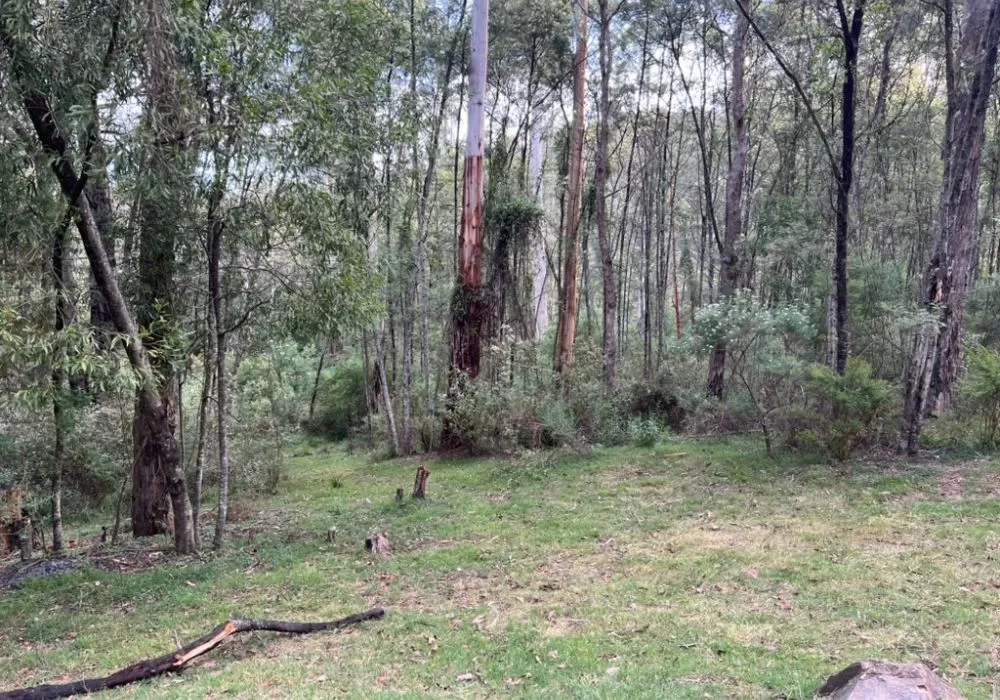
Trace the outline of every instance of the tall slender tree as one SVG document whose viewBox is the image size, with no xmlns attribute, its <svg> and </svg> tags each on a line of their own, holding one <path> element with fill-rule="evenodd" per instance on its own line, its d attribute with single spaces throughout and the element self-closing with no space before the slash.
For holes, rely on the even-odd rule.
<svg viewBox="0 0 1000 700">
<path fill-rule="evenodd" d="M 608 204 L 607 185 L 609 162 L 609 145 L 611 122 L 610 84 L 613 61 L 611 26 L 613 16 L 621 7 L 621 3 L 612 11 L 609 0 L 598 0 L 600 19 L 599 42 L 600 63 L 599 123 L 595 164 L 595 206 L 598 240 L 600 250 L 603 293 L 603 375 L 606 388 L 613 392 L 617 385 L 617 361 L 618 357 L 617 326 L 618 289 L 615 281 L 613 253 L 608 228 Z"/>
<path fill-rule="evenodd" d="M 468 80 L 469 84 L 469 97 L 461 221 L 458 245 L 458 277 L 452 304 L 452 324 L 449 376 L 449 390 L 453 395 L 463 378 L 476 379 L 480 370 L 481 344 L 487 305 L 483 296 L 482 272 L 484 197 L 484 142 L 485 102 L 489 20 L 489 0 L 473 0 Z M 446 419 L 441 442 L 448 447 L 461 444 L 462 438 L 451 421 Z"/>
<path fill-rule="evenodd" d="M 573 122 L 570 144 L 564 241 L 564 261 L 560 297 L 558 330 L 555 349 L 555 369 L 565 380 L 573 365 L 579 295 L 580 224 L 582 212 L 583 178 L 583 144 L 585 136 L 585 106 L 588 32 L 588 0 L 576 0 L 577 31 L 573 86 Z"/>
<path fill-rule="evenodd" d="M 843 0 L 836 1 L 844 52 L 844 77 L 842 87 L 841 112 L 841 153 L 840 166 L 837 177 L 835 250 L 834 259 L 834 274 L 836 305 L 836 340 L 835 369 L 840 374 L 845 373 L 850 347 L 848 317 L 848 273 L 847 266 L 850 219 L 850 199 L 853 180 L 855 154 L 856 122 L 857 64 L 866 0 L 857 0 L 849 19 Z"/>
<path fill-rule="evenodd" d="M 849 17 L 843 0 L 837 0 L 836 6 L 844 52 L 844 73 L 841 95 L 841 148 L 839 160 L 835 155 L 830 139 L 810 98 L 798 77 L 773 44 L 763 33 L 743 3 L 737 2 L 737 8 L 792 83 L 803 104 L 821 142 L 832 172 L 836 193 L 833 278 L 835 289 L 834 307 L 836 342 L 834 356 L 834 368 L 842 375 L 846 367 L 850 348 L 848 317 L 848 238 L 850 222 L 850 194 L 853 183 L 856 114 L 857 66 L 866 0 L 857 0 Z"/>
<path fill-rule="evenodd" d="M 739 12 L 732 39 L 730 98 L 731 157 L 726 186 L 724 237 L 719 244 L 720 264 L 720 278 L 719 291 L 722 302 L 729 299 L 737 289 L 740 276 L 740 267 L 737 248 L 743 229 L 743 194 L 749 148 L 746 95 L 744 86 L 745 72 L 745 59 L 749 35 L 748 15 Z M 725 383 L 726 342 L 718 342 L 715 347 L 710 362 L 708 380 L 708 393 L 719 399 L 723 399 Z M 740 4 L 745 0 L 734 0 Z"/>
</svg>

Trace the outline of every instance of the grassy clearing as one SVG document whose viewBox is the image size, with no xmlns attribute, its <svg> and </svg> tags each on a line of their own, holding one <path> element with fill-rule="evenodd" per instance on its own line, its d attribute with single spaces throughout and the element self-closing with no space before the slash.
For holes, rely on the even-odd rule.
<svg viewBox="0 0 1000 700">
<path fill-rule="evenodd" d="M 379 603 L 389 610 L 386 619 L 351 631 L 294 639 L 264 634 L 234 640 L 187 673 L 119 691 L 120 697 L 310 697 L 404 695 L 722 698 L 810 698 L 826 675 L 861 657 L 923 660 L 954 680 L 970 699 L 993 699 L 1000 691 L 1000 476 L 991 461 L 858 464 L 835 468 L 797 455 L 769 462 L 755 443 L 731 441 L 665 444 L 654 450 L 597 450 L 586 455 L 555 453 L 516 460 L 451 460 L 430 462 L 429 500 L 400 506 L 393 501 L 395 487 L 408 487 L 417 462 L 374 463 L 331 446 L 301 446 L 295 453 L 280 496 L 237 507 L 234 539 L 224 555 L 173 561 L 136 573 L 109 573 L 94 568 L 31 583 L 0 596 L 0 689 L 108 672 L 141 657 L 156 655 L 237 615 L 308 620 L 335 618 Z M 375 560 L 362 549 L 363 538 L 376 528 L 387 532 L 395 549 L 390 559 Z M 324 540 L 331 524 L 340 530 L 333 546 Z"/>
</svg>

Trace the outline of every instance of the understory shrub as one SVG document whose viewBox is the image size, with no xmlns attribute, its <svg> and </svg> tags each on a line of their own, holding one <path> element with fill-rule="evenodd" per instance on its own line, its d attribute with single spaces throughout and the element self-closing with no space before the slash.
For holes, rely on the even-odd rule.
<svg viewBox="0 0 1000 700">
<path fill-rule="evenodd" d="M 652 448 L 658 443 L 662 435 L 662 427 L 656 419 L 651 417 L 641 418 L 636 417 L 629 420 L 627 428 L 627 434 L 630 442 L 637 447 Z"/>
<path fill-rule="evenodd" d="M 305 421 L 304 426 L 308 433 L 334 440 L 344 439 L 356 428 L 362 424 L 366 415 L 365 377 L 361 361 L 357 358 L 348 358 L 323 371 L 317 391 L 315 410 L 313 417 Z"/>
<path fill-rule="evenodd" d="M 816 334 L 805 310 L 792 306 L 764 307 L 747 294 L 739 293 L 724 303 L 712 304 L 699 311 L 691 328 L 684 350 L 690 354 L 707 358 L 717 344 L 724 343 L 727 349 L 725 402 L 720 403 L 709 400 L 706 407 L 723 410 L 721 415 L 738 428 L 742 424 L 755 424 L 762 432 L 768 454 L 772 454 L 774 434 L 786 425 L 789 411 L 799 401 L 806 363 L 804 359 L 811 351 L 811 343 Z"/>
<path fill-rule="evenodd" d="M 478 382 L 468 383 L 454 399 L 454 414 L 455 426 L 465 438 L 467 447 L 477 454 L 502 454 L 514 452 L 520 449 L 543 449 L 577 444 L 579 436 L 572 414 L 565 401 L 550 387 L 540 391 L 530 391 L 518 384 L 492 384 Z"/>
<path fill-rule="evenodd" d="M 667 385 L 665 377 L 661 376 L 648 382 L 636 382 L 628 390 L 627 413 L 631 416 L 654 419 L 658 424 L 667 426 L 674 431 L 681 431 L 684 427 L 686 416 L 686 411 L 678 399 Z"/>
<path fill-rule="evenodd" d="M 951 409 L 942 413 L 931 412 L 925 419 L 921 436 L 921 444 L 926 448 L 994 449 L 1000 446 L 1000 351 L 977 343 L 970 343 L 964 350 L 965 370 L 958 387 L 958 399 Z M 897 416 L 890 413 L 899 409 L 898 403 L 891 401 L 879 411 L 879 420 L 891 426 L 886 436 L 894 439 L 898 426 Z"/>
<path fill-rule="evenodd" d="M 574 366 L 567 385 L 561 384 L 550 365 L 550 356 L 533 343 L 515 341 L 511 333 L 501 332 L 501 337 L 487 348 L 480 377 L 474 382 L 462 382 L 461 387 L 451 399 L 455 427 L 465 437 L 466 447 L 475 452 L 489 454 L 588 444 L 618 445 L 626 442 L 627 392 L 608 392 L 601 377 L 601 350 L 584 339 L 578 344 Z"/>
<path fill-rule="evenodd" d="M 873 378 L 871 365 L 858 358 L 850 358 L 843 376 L 824 365 L 812 365 L 807 375 L 806 390 L 817 410 L 813 413 L 811 435 L 812 439 L 827 450 L 835 459 L 842 460 L 848 458 L 858 446 L 872 440 L 877 421 L 893 395 L 888 381 Z"/>
<path fill-rule="evenodd" d="M 1000 425 L 1000 352 L 982 345 L 972 345 L 966 348 L 966 373 L 960 384 L 960 403 L 965 413 L 969 413 L 982 425 L 982 432 L 979 441 L 984 447 L 996 447 Z"/>
</svg>

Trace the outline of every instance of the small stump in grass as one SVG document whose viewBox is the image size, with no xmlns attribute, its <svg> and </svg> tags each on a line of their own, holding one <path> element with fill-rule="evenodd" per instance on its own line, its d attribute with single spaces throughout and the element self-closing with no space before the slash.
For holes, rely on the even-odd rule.
<svg viewBox="0 0 1000 700">
<path fill-rule="evenodd" d="M 921 664 L 902 664 L 886 661 L 866 660 L 854 664 L 830 677 L 817 693 L 819 697 L 835 700 L 966 700 L 956 689 Z"/>
<path fill-rule="evenodd" d="M 365 546 L 367 550 L 371 551 L 375 554 L 385 557 L 391 553 L 391 546 L 387 537 L 382 532 L 377 532 L 365 540 Z"/>
<path fill-rule="evenodd" d="M 431 472 L 424 466 L 420 465 L 416 473 L 414 486 L 412 494 L 412 498 L 417 499 L 425 499 L 426 482 Z"/>
</svg>

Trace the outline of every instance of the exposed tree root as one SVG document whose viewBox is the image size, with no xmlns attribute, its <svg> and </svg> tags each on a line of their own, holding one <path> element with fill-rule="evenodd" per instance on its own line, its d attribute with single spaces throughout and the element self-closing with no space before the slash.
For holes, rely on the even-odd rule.
<svg viewBox="0 0 1000 700">
<path fill-rule="evenodd" d="M 209 652 L 230 636 L 246 632 L 271 631 L 292 634 L 304 634 L 340 628 L 383 617 L 385 611 L 381 608 L 375 608 L 338 620 L 326 622 L 304 623 L 281 621 L 240 619 L 232 620 L 220 625 L 204 636 L 171 653 L 152 659 L 140 661 L 103 678 L 90 679 L 61 684 L 43 685 L 0 693 L 0 700 L 39 700 L 93 693 L 149 679 L 167 673 L 180 671 L 194 659 Z"/>
</svg>

